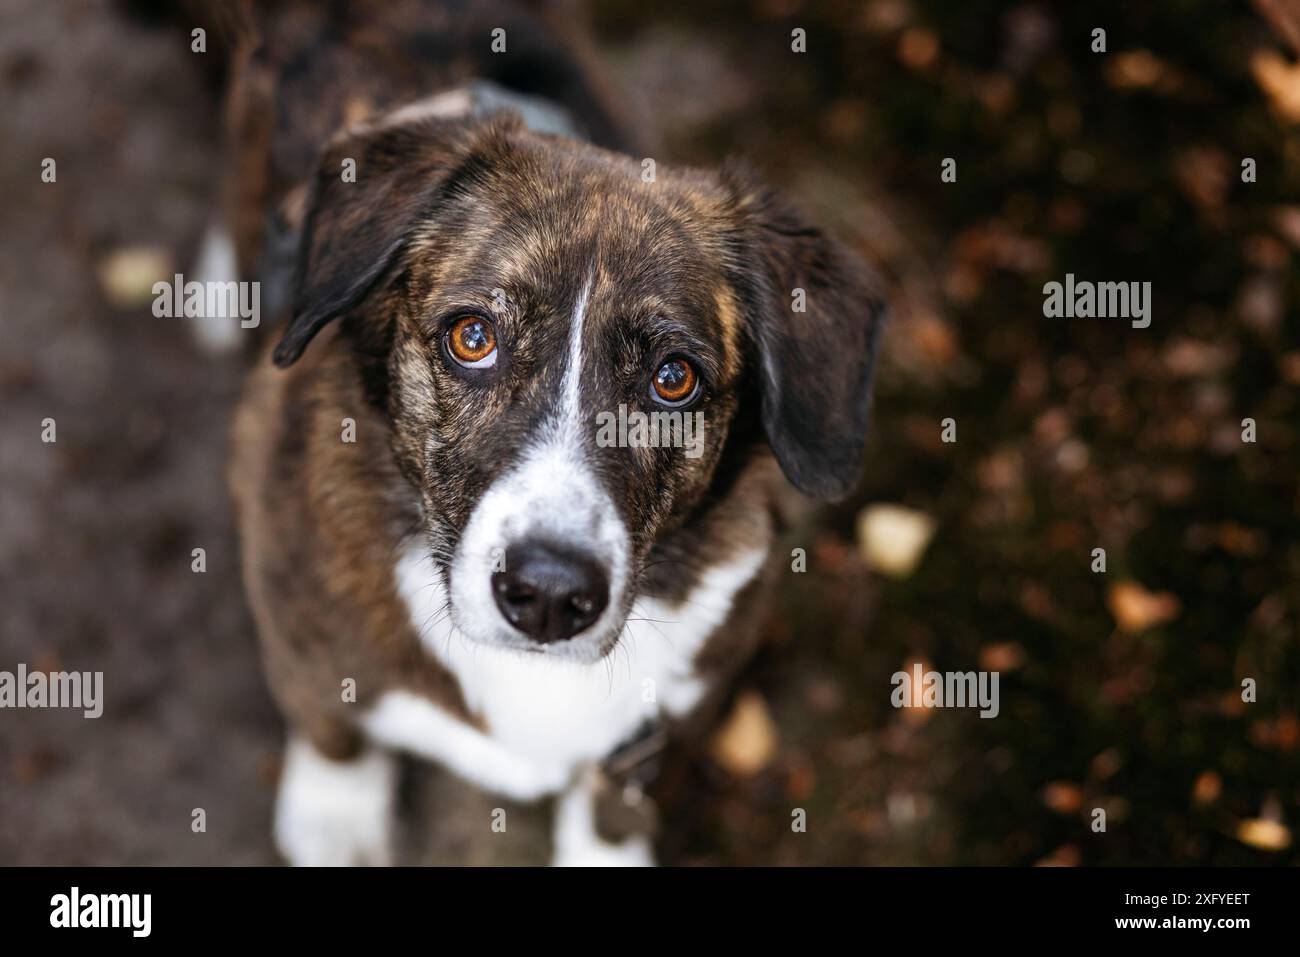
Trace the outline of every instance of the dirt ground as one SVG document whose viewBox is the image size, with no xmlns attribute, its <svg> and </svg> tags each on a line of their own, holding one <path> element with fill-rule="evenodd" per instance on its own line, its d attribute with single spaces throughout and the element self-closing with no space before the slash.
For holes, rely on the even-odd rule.
<svg viewBox="0 0 1300 957">
<path fill-rule="evenodd" d="M 704 759 L 674 768 L 663 783 L 666 862 L 696 864 L 1300 864 L 1300 716 L 1300 334 L 1300 151 L 1295 56 L 1245 7 L 1103 4 L 1094 12 L 1027 4 L 766 0 L 717 6 L 604 3 L 595 18 L 603 55 L 644 127 L 675 159 L 704 163 L 739 153 L 853 238 L 888 274 L 898 310 L 880 377 L 874 438 L 863 491 L 796 535 L 810 571 L 789 577 L 765 633 L 769 647 L 744 679 L 774 718 L 776 753 L 761 773 L 741 778 Z M 226 430 L 242 367 L 200 353 L 184 320 L 155 319 L 147 305 L 116 305 L 107 279 L 121 250 L 154 248 L 179 272 L 190 268 L 211 200 L 218 158 L 218 103 L 177 31 L 92 0 L 8 0 L 0 57 L 0 665 L 105 672 L 105 714 L 97 721 L 58 711 L 0 711 L 0 864 L 266 864 L 282 728 L 261 678 L 224 485 Z M 513 807 L 507 836 L 484 827 L 497 800 L 414 765 L 405 778 L 400 859 L 412 863 L 540 863 L 548 853 L 542 809 Z M 1159 303 L 1151 330 L 1042 319 L 1042 283 L 1070 271 L 1090 279 L 1151 279 Z M 940 669 L 1001 671 L 1001 716 L 892 709 L 890 675 L 918 660 Z M 877 502 L 897 503 L 938 529 L 918 566 L 894 578 L 870 567 L 858 513 Z M 1113 57 L 1090 53 L 1093 20 L 1108 26 Z M 808 27 L 808 59 L 788 57 L 791 27 Z M 1240 184 L 1240 157 L 1258 159 L 1259 182 Z M 957 156 L 958 182 L 941 183 L 940 162 Z M 1258 422 L 1258 443 L 1240 442 L 1244 416 Z M 807 832 L 791 831 L 791 807 L 807 810 Z M 57 159 L 57 182 L 40 181 L 43 158 Z M 1241 701 L 1242 679 L 1257 680 L 1258 701 Z M 1097 546 L 1109 553 L 1104 575 L 1089 568 Z M 959 440 L 943 443 L 940 422 L 952 416 Z M 193 548 L 206 549 L 206 573 L 191 571 Z M 41 442 L 44 419 L 56 421 L 57 443 Z"/>
</svg>

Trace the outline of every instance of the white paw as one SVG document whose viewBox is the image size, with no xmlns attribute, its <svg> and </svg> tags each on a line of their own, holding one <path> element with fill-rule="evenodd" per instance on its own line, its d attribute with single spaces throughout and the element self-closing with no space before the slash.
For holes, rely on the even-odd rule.
<svg viewBox="0 0 1300 957">
<path fill-rule="evenodd" d="M 405 750 L 439 764 L 478 787 L 523 802 L 531 802 L 558 792 L 568 783 L 572 772 L 568 766 L 536 762 L 508 749 L 421 696 L 408 691 L 392 690 L 384 693 L 376 704 L 361 720 L 369 739 L 395 749 Z"/>
<path fill-rule="evenodd" d="M 352 761 L 338 762 L 326 759 L 306 740 L 294 736 L 288 744 L 276 803 L 274 826 L 275 841 L 283 857 L 293 866 L 314 866 L 389 865 L 391 858 L 390 844 L 393 796 L 396 779 L 396 757 L 379 749 L 370 749 Z"/>
<path fill-rule="evenodd" d="M 655 862 L 649 841 L 644 838 L 632 838 L 618 844 L 607 843 L 596 838 L 582 846 L 557 846 L 552 861 L 552 866 L 561 867 L 654 867 Z"/>
<path fill-rule="evenodd" d="M 595 798 L 592 775 L 580 775 L 578 781 L 558 799 L 555 810 L 553 866 L 572 867 L 647 867 L 655 865 L 650 839 L 643 837 L 630 838 L 617 844 L 604 841 L 599 836 L 595 822 Z"/>
</svg>

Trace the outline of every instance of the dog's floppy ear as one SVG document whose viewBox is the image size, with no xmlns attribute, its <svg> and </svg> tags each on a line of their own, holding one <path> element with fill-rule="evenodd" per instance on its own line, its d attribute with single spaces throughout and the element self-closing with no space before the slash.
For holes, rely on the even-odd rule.
<svg viewBox="0 0 1300 957">
<path fill-rule="evenodd" d="M 319 330 L 360 303 L 388 271 L 420 222 L 431 214 L 455 168 L 469 157 L 475 135 L 468 122 L 400 112 L 368 126 L 344 132 L 333 139 L 325 151 L 308 191 L 293 280 L 292 317 L 272 356 L 276 364 L 285 368 L 295 362 Z"/>
<path fill-rule="evenodd" d="M 773 192 L 758 185 L 747 171 L 729 168 L 723 178 L 730 184 L 741 220 L 740 284 L 748 300 L 749 330 L 758 357 L 762 423 L 769 443 L 788 479 L 805 494 L 836 500 L 848 494 L 858 482 L 869 417 L 871 375 L 877 339 L 885 318 L 885 300 L 878 280 L 868 265 Z"/>
</svg>

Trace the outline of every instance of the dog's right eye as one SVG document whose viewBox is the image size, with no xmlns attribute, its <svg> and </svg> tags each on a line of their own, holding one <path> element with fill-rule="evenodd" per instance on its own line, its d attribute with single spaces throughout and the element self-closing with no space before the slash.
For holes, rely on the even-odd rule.
<svg viewBox="0 0 1300 957">
<path fill-rule="evenodd" d="M 445 342 L 448 354 L 460 365 L 467 368 L 488 368 L 495 365 L 497 356 L 497 346 L 495 332 L 491 323 L 487 320 L 478 316 L 471 315 L 458 318 L 446 333 Z"/>
</svg>

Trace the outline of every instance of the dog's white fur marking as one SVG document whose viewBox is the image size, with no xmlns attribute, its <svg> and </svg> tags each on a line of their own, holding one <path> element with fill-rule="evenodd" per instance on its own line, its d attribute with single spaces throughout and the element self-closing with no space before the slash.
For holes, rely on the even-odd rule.
<svg viewBox="0 0 1300 957">
<path fill-rule="evenodd" d="M 306 739 L 294 735 L 287 744 L 275 810 L 274 829 L 276 844 L 287 861 L 296 866 L 387 865 L 390 861 L 392 802 L 396 778 L 396 756 L 373 747 L 352 761 L 336 762 L 323 757 Z"/>
<path fill-rule="evenodd" d="M 439 763 L 460 776 L 490 791 L 521 801 L 533 801 L 557 791 L 567 783 L 567 769 L 532 761 L 526 756 L 509 751 L 494 740 L 454 717 L 425 698 L 407 691 L 389 691 L 382 696 L 376 706 L 365 715 L 361 725 L 372 739 L 389 747 L 401 749 Z"/>
<path fill-rule="evenodd" d="M 205 228 L 194 270 L 196 280 L 208 288 L 210 283 L 237 282 L 239 278 L 236 251 L 231 234 L 215 219 Z M 196 342 L 210 355 L 221 355 L 233 351 L 237 346 L 241 329 L 241 320 L 239 314 L 221 317 L 207 317 L 191 324 Z"/>
<path fill-rule="evenodd" d="M 633 837 L 616 844 L 602 840 L 597 831 L 595 819 L 596 794 L 592 774 L 584 774 L 556 801 L 552 866 L 653 866 L 654 860 L 649 840 L 645 837 Z"/>
<path fill-rule="evenodd" d="M 631 737 L 649 716 L 685 714 L 698 703 L 707 686 L 694 673 L 694 659 L 708 638 L 724 622 L 736 593 L 756 575 L 766 555 L 766 548 L 751 549 L 707 571 L 683 603 L 676 605 L 645 597 L 634 604 L 619 643 L 607 659 L 592 663 L 568 661 L 473 641 L 451 622 L 424 627 L 441 613 L 446 596 L 441 579 L 424 550 L 413 543 L 401 556 L 396 571 L 398 585 L 426 648 L 458 679 L 467 707 L 489 727 L 488 736 L 460 722 L 428 702 L 398 691 L 385 694 L 364 725 L 382 743 L 408 749 L 443 763 L 482 787 L 520 795 L 532 789 L 545 794 L 560 789 L 583 764 L 598 762 Z M 502 765 L 511 760 L 520 767 L 507 774 Z M 537 787 L 520 787 L 520 780 Z"/>
<path fill-rule="evenodd" d="M 496 481 L 482 497 L 465 528 L 453 560 L 451 617 L 462 631 L 480 641 L 518 650 L 537 651 L 549 658 L 572 658 L 591 662 L 599 659 L 621 623 L 623 596 L 629 571 L 628 535 L 611 500 L 587 467 L 562 446 L 548 444 L 529 453 L 520 465 Z M 609 603 L 602 615 L 582 633 L 569 641 L 541 647 L 513 629 L 500 613 L 491 591 L 491 573 L 509 544 L 533 537 L 580 548 L 606 569 L 610 584 Z"/>
<path fill-rule="evenodd" d="M 564 401 L 562 431 L 563 437 L 558 444 L 579 448 L 584 445 L 586 436 L 582 434 L 583 419 L 581 410 L 580 391 L 582 364 L 582 346 L 586 313 L 590 298 L 593 280 L 589 277 L 580 292 L 576 302 L 571 320 L 568 363 L 565 372 L 563 383 Z"/>
<path fill-rule="evenodd" d="M 589 662 L 600 661 L 621 627 L 629 568 L 629 536 L 611 500 L 591 470 L 583 452 L 594 442 L 594 428 L 584 432 L 580 393 L 585 315 L 593 286 L 590 278 L 581 290 L 574 305 L 560 407 L 538 445 L 526 451 L 519 464 L 498 479 L 481 498 L 463 532 L 453 562 L 451 616 L 461 630 L 478 641 L 558 658 Z M 610 587 L 609 603 L 600 617 L 577 636 L 565 642 L 542 647 L 514 630 L 500 614 L 491 591 L 491 572 L 509 544 L 533 537 L 583 550 L 607 570 Z"/>
</svg>

